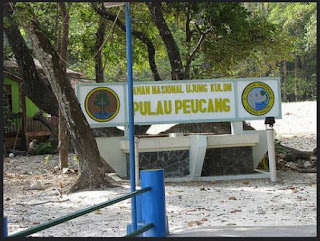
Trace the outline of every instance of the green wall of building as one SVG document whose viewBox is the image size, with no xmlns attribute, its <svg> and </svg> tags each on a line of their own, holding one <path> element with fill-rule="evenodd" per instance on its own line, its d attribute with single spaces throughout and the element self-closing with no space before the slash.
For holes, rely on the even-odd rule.
<svg viewBox="0 0 320 241">
<path fill-rule="evenodd" d="M 26 98 L 26 117 L 31 118 L 39 111 L 39 109 L 27 96 Z"/>
<path fill-rule="evenodd" d="M 12 111 L 15 113 L 21 112 L 22 111 L 20 107 L 19 100 L 20 102 L 19 88 L 18 83 L 10 79 L 6 78 L 4 79 L 4 83 L 5 85 L 9 85 L 11 86 L 12 102 Z M 26 99 L 26 117 L 31 118 L 34 116 L 34 115 L 39 109 L 27 96 Z"/>
</svg>

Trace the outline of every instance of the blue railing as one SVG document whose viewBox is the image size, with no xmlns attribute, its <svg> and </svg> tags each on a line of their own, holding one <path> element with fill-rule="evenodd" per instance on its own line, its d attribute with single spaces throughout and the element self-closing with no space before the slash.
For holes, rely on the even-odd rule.
<svg viewBox="0 0 320 241">
<path fill-rule="evenodd" d="M 102 208 L 106 207 L 133 197 L 137 196 L 136 208 L 137 212 L 137 228 L 133 230 L 132 224 L 127 225 L 127 235 L 124 237 L 133 237 L 139 235 L 145 237 L 165 237 L 168 233 L 168 226 L 165 211 L 164 173 L 162 169 L 158 169 L 156 170 L 149 170 L 141 171 L 141 189 L 121 196 L 111 200 L 97 204 L 64 216 L 49 221 L 22 231 L 8 235 L 7 228 L 7 218 L 3 217 L 3 237 L 24 237 L 38 232 L 79 217 Z"/>
</svg>

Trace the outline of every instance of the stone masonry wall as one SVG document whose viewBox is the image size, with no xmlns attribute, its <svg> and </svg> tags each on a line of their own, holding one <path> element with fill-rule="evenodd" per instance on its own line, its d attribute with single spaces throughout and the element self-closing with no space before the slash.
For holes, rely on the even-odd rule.
<svg viewBox="0 0 320 241">
<path fill-rule="evenodd" d="M 178 151 L 171 151 L 151 152 L 147 152 L 139 153 L 139 166 L 140 170 L 151 169 L 155 169 L 159 168 L 164 169 L 165 177 L 182 177 L 190 175 L 189 166 L 189 150 L 180 150 Z M 128 154 L 127 156 L 127 162 L 128 160 Z M 129 169 L 129 165 L 127 164 L 128 168 Z"/>
<path fill-rule="evenodd" d="M 204 161 L 203 168 L 201 176 L 207 176 L 224 175 L 231 174 L 235 175 L 237 174 L 254 173 L 253 159 L 252 154 L 252 147 L 231 147 L 229 148 L 213 148 L 207 149 Z"/>
<path fill-rule="evenodd" d="M 208 149 L 207 148 L 202 171 L 201 176 L 212 176 L 233 174 L 231 175 L 250 173 L 254 173 L 253 159 L 252 154 L 252 147 L 231 147 L 229 148 L 212 148 Z M 180 150 L 178 151 L 142 152 L 144 153 L 139 153 L 139 166 L 140 170 L 153 169 L 157 169 L 159 168 L 164 169 L 165 177 L 184 177 L 190 174 L 189 150 Z M 129 177 L 129 156 L 127 153 L 127 173 Z"/>
</svg>

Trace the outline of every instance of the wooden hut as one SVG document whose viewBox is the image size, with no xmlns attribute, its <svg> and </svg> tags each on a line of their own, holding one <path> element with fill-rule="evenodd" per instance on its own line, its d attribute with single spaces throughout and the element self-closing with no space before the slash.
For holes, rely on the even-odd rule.
<svg viewBox="0 0 320 241">
<path fill-rule="evenodd" d="M 5 147 L 11 149 L 27 150 L 27 146 L 30 140 L 35 139 L 44 140 L 49 137 L 51 133 L 48 128 L 39 121 L 33 120 L 33 116 L 40 110 L 29 98 L 25 96 L 21 87 L 23 80 L 21 77 L 16 61 L 12 60 L 4 60 L 4 85 L 3 87 L 7 94 L 6 97 L 12 112 L 11 123 L 10 125 L 4 128 L 4 135 Z M 69 69 L 67 69 L 67 75 L 71 82 L 73 89 L 77 82 L 87 82 L 89 81 L 82 80 L 83 74 Z M 57 117 L 52 117 L 48 114 L 44 114 L 45 117 L 56 126 L 58 125 L 58 121 Z M 34 58 L 34 62 L 38 72 L 44 74 L 43 70 L 39 61 Z"/>
</svg>

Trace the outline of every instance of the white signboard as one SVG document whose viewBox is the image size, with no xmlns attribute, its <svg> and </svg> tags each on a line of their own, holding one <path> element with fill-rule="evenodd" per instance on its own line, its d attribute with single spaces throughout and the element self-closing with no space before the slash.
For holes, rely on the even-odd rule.
<svg viewBox="0 0 320 241">
<path fill-rule="evenodd" d="M 179 81 L 139 82 L 134 82 L 133 90 L 134 96 L 134 123 L 139 125 L 167 123 L 186 123 L 209 122 L 236 121 L 244 120 L 261 119 L 269 117 L 281 118 L 281 102 L 279 78 L 252 78 L 250 79 L 227 79 L 205 80 Z M 127 125 L 128 120 L 127 97 L 127 87 L 126 83 L 104 83 L 100 84 L 81 84 L 76 86 L 76 92 L 83 111 L 91 127 L 102 127 Z"/>
</svg>

